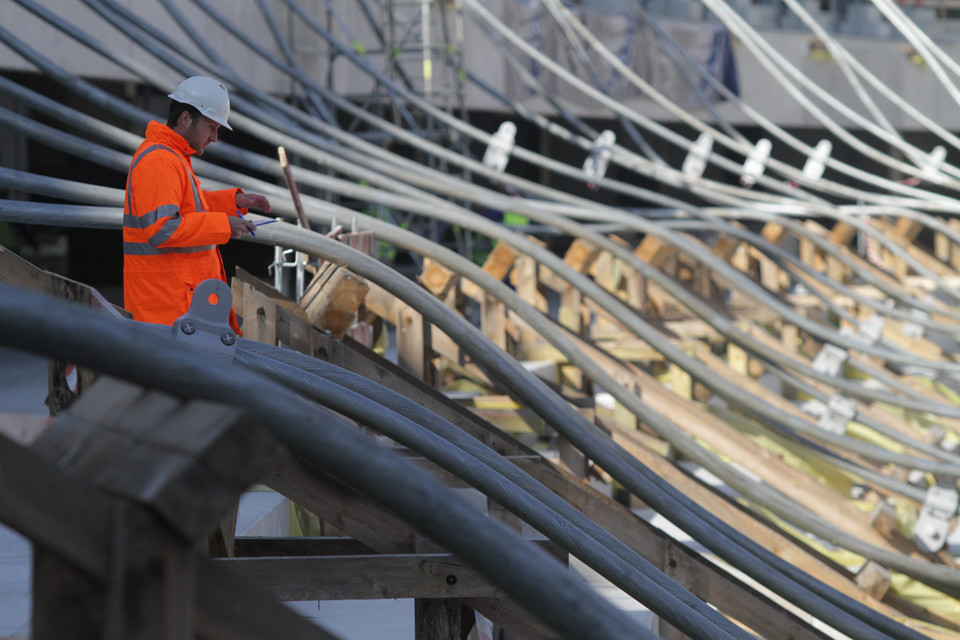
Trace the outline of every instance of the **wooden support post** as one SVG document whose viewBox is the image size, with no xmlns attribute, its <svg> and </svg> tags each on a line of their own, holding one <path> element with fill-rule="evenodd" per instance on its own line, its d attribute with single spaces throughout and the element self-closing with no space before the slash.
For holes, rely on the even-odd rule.
<svg viewBox="0 0 960 640">
<path fill-rule="evenodd" d="M 796 353 L 799 346 L 799 330 L 797 326 L 793 324 L 783 324 L 780 333 L 780 339 L 782 344 L 789 353 Z"/>
<path fill-rule="evenodd" d="M 238 267 L 232 282 L 232 289 L 235 310 L 243 317 L 245 337 L 269 344 L 285 346 L 308 355 L 315 356 L 315 343 L 318 336 L 323 335 L 306 317 L 303 310 L 294 302 L 284 296 L 271 286 Z M 248 291 L 252 296 L 251 303 L 247 302 Z"/>
<path fill-rule="evenodd" d="M 243 283 L 242 288 L 242 301 L 241 314 L 244 320 L 243 329 L 245 338 L 273 346 L 277 345 L 277 306 L 274 300 L 256 289 L 248 283 Z"/>
<path fill-rule="evenodd" d="M 749 357 L 746 351 L 733 342 L 727 342 L 727 361 L 731 369 L 740 375 L 747 376 L 749 369 Z"/>
<path fill-rule="evenodd" d="M 561 295 L 561 301 L 558 322 L 580 336 L 584 328 L 582 305 L 582 293 L 576 287 L 570 286 L 565 289 Z"/>
<path fill-rule="evenodd" d="M 580 290 L 563 280 L 557 285 L 561 298 L 558 321 L 562 325 L 579 335 L 584 328 L 582 302 L 582 294 Z M 578 238 L 571 243 L 564 256 L 564 262 L 573 269 L 583 274 L 587 274 L 600 253 L 599 248 Z"/>
<path fill-rule="evenodd" d="M 405 305 L 397 311 L 396 330 L 398 365 L 425 381 L 428 384 L 434 385 L 435 381 L 434 369 L 432 361 L 432 338 L 429 324 L 424 319 L 422 315 L 411 307 Z"/>
<path fill-rule="evenodd" d="M 949 264 L 955 271 L 960 271 L 960 246 L 954 244 L 951 246 L 950 259 Z M 954 231 L 960 232 L 960 221 L 955 218 L 950 218 L 947 223 Z"/>
<path fill-rule="evenodd" d="M 672 541 L 668 541 L 664 546 L 663 572 L 681 586 L 693 593 L 703 593 L 708 588 L 708 584 L 698 564 L 690 562 L 687 554 L 683 552 L 682 548 Z M 664 640 L 689 640 L 687 636 L 661 618 L 660 623 L 660 638 Z"/>
<path fill-rule="evenodd" d="M 109 378 L 101 378 L 35 440 L 31 450 L 70 473 L 75 482 L 98 488 L 115 497 L 109 516 L 109 569 L 104 565 L 100 576 L 80 577 L 75 568 L 38 551 L 35 589 L 34 638 L 75 637 L 77 633 L 110 639 L 187 640 L 196 634 L 198 544 L 231 509 L 241 489 L 256 481 L 279 461 L 280 446 L 238 409 L 200 400 L 182 400 Z M 48 607 L 70 611 L 67 616 Z M 78 602 L 86 613 L 70 605 Z M 62 624 L 72 625 L 68 634 Z"/>
<path fill-rule="evenodd" d="M 868 593 L 875 598 L 882 599 L 889 589 L 892 582 L 892 577 L 890 571 L 885 567 L 873 561 L 867 561 L 857 574 L 856 579 L 857 585 L 864 591 Z"/>
<path fill-rule="evenodd" d="M 952 241 L 942 233 L 936 231 L 934 234 L 934 254 L 937 259 L 945 263 L 949 263 L 952 252 Z"/>
<path fill-rule="evenodd" d="M 532 257 L 525 255 L 518 255 L 514 263 L 514 267 L 510 275 L 510 280 L 519 295 L 541 312 L 546 313 L 548 309 L 546 299 L 540 291 L 537 263 Z"/>
<path fill-rule="evenodd" d="M 342 337 L 356 318 L 356 314 L 369 289 L 365 280 L 347 269 L 331 263 L 326 263 L 311 280 L 305 291 L 300 303 L 307 318 L 320 330 L 330 331 L 337 338 Z"/>
<path fill-rule="evenodd" d="M 507 350 L 506 315 L 506 309 L 502 302 L 487 293 L 484 293 L 481 305 L 481 329 L 486 336 L 497 346 L 501 349 Z"/>
<path fill-rule="evenodd" d="M 62 640 L 66 638 L 105 638 L 106 610 L 103 584 L 91 578 L 40 545 L 34 545 L 33 556 L 31 629 L 30 637 L 34 640 Z"/>
<path fill-rule="evenodd" d="M 590 267 L 599 255 L 600 248 L 579 238 L 574 239 L 564 256 L 564 262 L 573 269 L 581 273 L 588 273 Z"/>
<path fill-rule="evenodd" d="M 459 599 L 415 599 L 414 605 L 415 633 L 415 640 L 461 640 L 461 605 Z"/>
<path fill-rule="evenodd" d="M 459 599 L 443 597 L 435 598 L 427 598 L 419 597 L 414 599 L 415 640 L 460 640 L 461 628 L 461 605 Z M 429 541 L 417 536 L 414 545 L 416 553 L 445 554 L 445 550 Z M 454 587 L 462 577 L 457 570 L 441 571 L 447 574 L 444 579 L 447 585 Z"/>
</svg>

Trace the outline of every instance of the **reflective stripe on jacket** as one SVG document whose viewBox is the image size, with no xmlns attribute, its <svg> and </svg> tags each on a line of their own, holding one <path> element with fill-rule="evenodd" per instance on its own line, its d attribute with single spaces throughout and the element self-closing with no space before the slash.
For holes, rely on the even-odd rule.
<svg viewBox="0 0 960 640">
<path fill-rule="evenodd" d="M 214 278 L 226 281 L 222 260 L 217 245 L 229 242 L 231 231 L 227 217 L 237 211 L 235 200 L 238 189 L 204 191 L 192 170 L 191 156 L 195 153 L 184 138 L 162 123 L 149 122 L 145 139 L 135 154 L 128 174 L 123 220 L 124 284 L 124 305 L 138 321 L 171 324 L 188 310 L 195 287 L 204 280 Z M 231 310 L 230 324 L 239 332 L 235 316 Z"/>
</svg>

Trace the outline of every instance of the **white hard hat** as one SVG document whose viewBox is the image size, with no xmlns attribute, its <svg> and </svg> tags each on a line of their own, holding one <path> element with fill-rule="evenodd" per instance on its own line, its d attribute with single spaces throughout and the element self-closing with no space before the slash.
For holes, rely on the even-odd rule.
<svg viewBox="0 0 960 640">
<path fill-rule="evenodd" d="M 203 115 L 218 123 L 227 129 L 232 130 L 228 123 L 230 107 L 227 89 L 219 81 L 203 76 L 193 76 L 182 81 L 168 97 L 178 102 L 193 106 Z"/>
</svg>

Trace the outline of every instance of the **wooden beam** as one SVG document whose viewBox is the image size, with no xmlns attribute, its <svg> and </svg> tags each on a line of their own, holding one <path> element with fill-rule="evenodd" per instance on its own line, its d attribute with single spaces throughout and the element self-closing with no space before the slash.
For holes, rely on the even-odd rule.
<svg viewBox="0 0 960 640">
<path fill-rule="evenodd" d="M 103 489 L 150 506 L 164 517 L 170 526 L 190 540 L 201 539 L 231 510 L 240 490 L 257 481 L 280 460 L 280 447 L 273 438 L 263 431 L 239 409 L 202 400 L 183 401 L 168 395 L 109 378 L 102 379 L 87 392 L 33 444 L 33 449 Z"/>
<path fill-rule="evenodd" d="M 454 287 L 458 281 L 459 276 L 445 267 L 441 263 L 429 258 L 424 258 L 422 271 L 418 277 L 421 283 L 432 293 L 439 298 L 445 298 L 450 290 Z"/>
<path fill-rule="evenodd" d="M 485 271 L 497 280 L 503 280 L 507 275 L 511 269 L 518 254 L 504 242 L 498 242 L 488 255 L 482 268 Z M 462 280 L 460 285 L 463 292 L 467 296 L 479 301 L 482 294 L 482 289 L 470 280 Z"/>
<path fill-rule="evenodd" d="M 273 557 L 296 556 L 326 556 L 369 555 L 374 553 L 373 549 L 353 538 L 347 537 L 309 537 L 305 536 L 289 537 L 254 537 L 243 536 L 235 538 L 235 557 Z"/>
<path fill-rule="evenodd" d="M 409 526 L 389 512 L 317 470 L 291 457 L 278 467 L 266 480 L 267 485 L 319 516 L 324 522 L 329 522 L 338 529 L 380 553 L 410 553 L 413 549 L 414 532 Z"/>
<path fill-rule="evenodd" d="M 356 314 L 370 288 L 364 279 L 345 268 L 328 262 L 311 280 L 304 293 L 300 304 L 307 318 L 319 329 L 331 332 L 334 337 L 342 337 L 356 318 Z"/>
<path fill-rule="evenodd" d="M 654 267 L 660 268 L 664 266 L 668 260 L 676 255 L 678 249 L 673 245 L 663 242 L 651 235 L 646 235 L 633 253 L 639 258 Z"/>
<path fill-rule="evenodd" d="M 216 559 L 231 571 L 267 589 L 272 596 L 283 601 L 418 598 L 502 597 L 501 592 L 473 569 L 465 565 L 453 555 L 444 553 L 426 554 L 412 553 L 338 556 L 238 558 Z"/>
</svg>

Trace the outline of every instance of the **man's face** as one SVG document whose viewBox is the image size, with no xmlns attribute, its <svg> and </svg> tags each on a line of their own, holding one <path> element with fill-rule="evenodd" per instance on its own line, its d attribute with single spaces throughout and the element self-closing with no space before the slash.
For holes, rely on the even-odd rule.
<svg viewBox="0 0 960 640">
<path fill-rule="evenodd" d="M 201 156 L 209 144 L 217 141 L 220 125 L 206 116 L 201 115 L 196 119 L 191 119 L 186 112 L 181 120 L 183 125 L 178 132 L 183 136 L 194 150 L 197 156 Z"/>
</svg>

